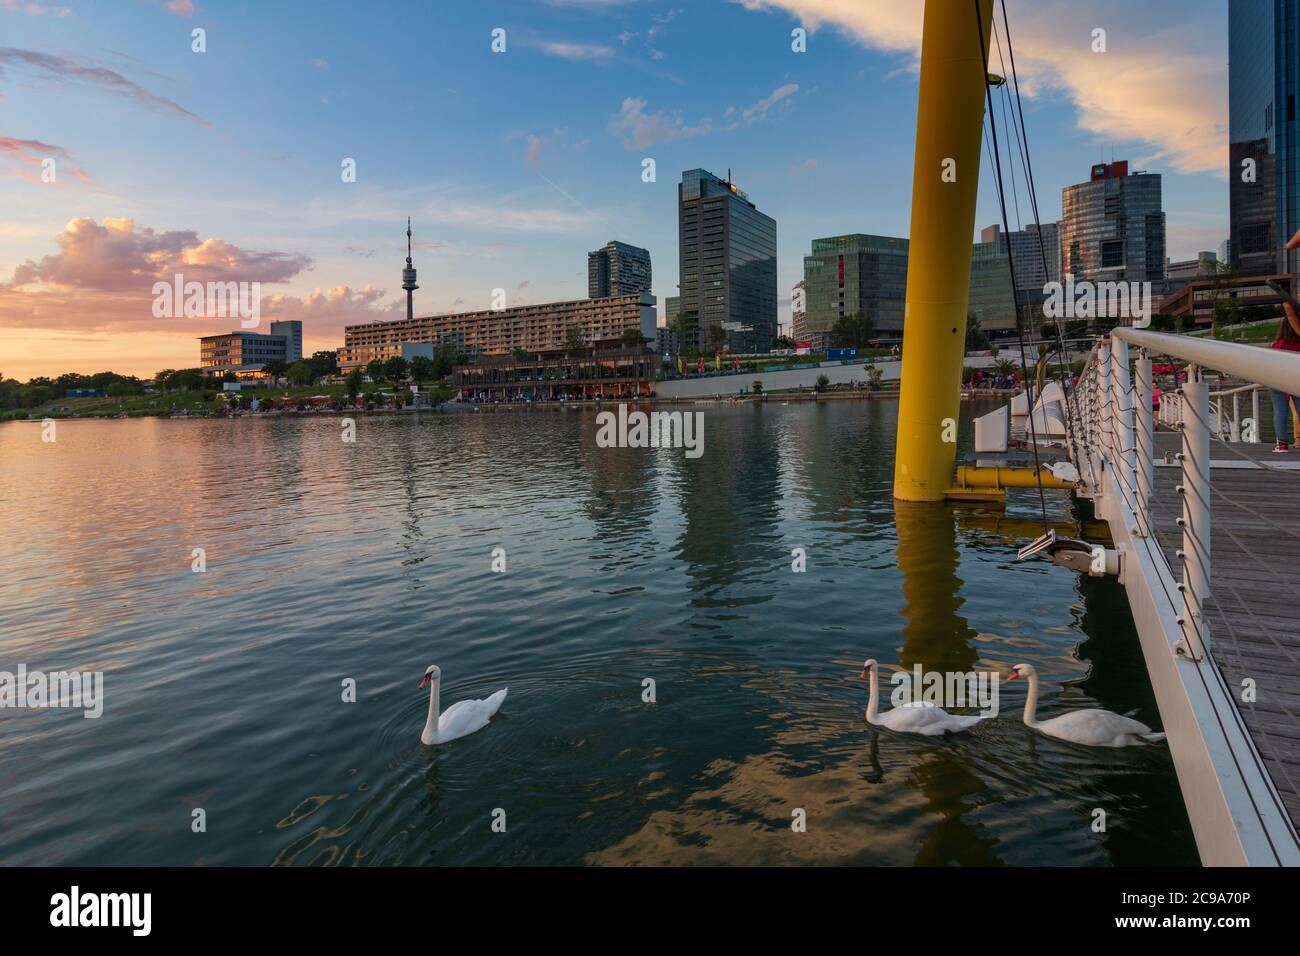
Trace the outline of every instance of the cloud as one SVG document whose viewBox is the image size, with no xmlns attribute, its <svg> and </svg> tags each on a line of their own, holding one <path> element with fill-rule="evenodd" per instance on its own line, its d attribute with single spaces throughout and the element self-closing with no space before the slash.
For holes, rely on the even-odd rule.
<svg viewBox="0 0 1300 956">
<path fill-rule="evenodd" d="M 311 61 L 312 66 L 319 70 L 329 70 L 329 64 L 327 60 L 320 58 L 316 58 Z"/>
<path fill-rule="evenodd" d="M 33 16 L 40 16 L 51 15 L 63 18 L 73 16 L 72 11 L 67 7 L 60 7 L 46 6 L 31 0 L 0 0 L 0 7 L 15 12 L 21 12 Z"/>
<path fill-rule="evenodd" d="M 1061 0 L 1006 0 L 1023 95 L 1035 97 L 1055 93 L 1067 97 L 1077 109 L 1077 128 L 1110 142 L 1141 143 L 1152 152 L 1138 161 L 1164 163 L 1181 173 L 1227 173 L 1226 36 L 1217 19 L 1222 12 L 1190 5 L 1166 3 L 1137 7 L 1128 0 L 1092 0 L 1087 5 Z M 731 0 L 751 11 L 785 11 L 811 30 L 827 24 L 869 48 L 907 55 L 913 63 L 919 52 L 924 4 L 889 0 Z M 1110 25 L 1106 53 L 1094 53 L 1090 47 L 1093 28 Z M 996 44 L 990 56 L 997 63 Z"/>
<path fill-rule="evenodd" d="M 791 174 L 797 174 L 814 171 L 817 165 L 817 160 L 811 158 L 792 166 L 788 169 Z"/>
<path fill-rule="evenodd" d="M 91 182 L 91 176 L 70 162 L 68 152 L 61 147 L 34 140 L 24 140 L 0 136 L 0 157 L 8 157 L 18 162 L 20 166 L 16 176 L 34 182 L 42 182 L 41 173 L 43 160 L 48 159 L 63 160 L 61 171 L 57 161 L 55 168 L 55 184 L 65 181 L 58 178 L 60 171 L 70 174 L 84 182 Z"/>
<path fill-rule="evenodd" d="M 632 149 L 642 148 L 659 143 L 679 140 L 692 136 L 710 133 L 712 129 L 711 121 L 706 118 L 695 126 L 687 126 L 679 113 L 656 112 L 647 114 L 645 110 L 646 102 L 643 98 L 625 98 L 620 110 L 610 123 L 610 130 L 615 133 L 626 133 L 630 134 L 624 141 L 625 148 Z"/>
<path fill-rule="evenodd" d="M 194 3 L 190 0 L 170 0 L 165 4 L 165 8 L 176 15 L 188 17 L 193 15 L 195 11 Z"/>
<path fill-rule="evenodd" d="M 153 109 L 178 115 L 206 126 L 212 126 L 208 121 L 184 108 L 168 98 L 155 94 L 112 70 L 65 57 L 9 47 L 0 47 L 0 79 L 5 78 L 7 68 L 22 69 L 67 82 L 81 82 L 116 95 L 136 100 Z"/>
<path fill-rule="evenodd" d="M 311 266 L 309 257 L 278 252 L 249 251 L 217 238 L 200 239 L 194 230 L 160 232 L 139 226 L 130 218 L 105 218 L 102 224 L 90 217 L 71 220 L 56 238 L 58 253 L 18 264 L 8 283 L 0 283 L 0 326 L 32 328 L 129 329 L 164 328 L 175 330 L 175 320 L 156 320 L 152 315 L 152 287 L 155 281 L 171 281 L 178 272 L 188 281 L 284 282 Z"/>
<path fill-rule="evenodd" d="M 786 101 L 786 106 L 789 106 L 788 98 L 799 90 L 798 84 L 790 83 L 779 87 L 766 97 L 742 110 L 741 115 L 746 122 L 754 122 L 765 118 L 770 110 L 779 103 Z"/>
<path fill-rule="evenodd" d="M 602 61 L 613 57 L 615 52 L 612 47 L 601 44 L 594 44 L 565 41 L 539 40 L 529 40 L 521 44 L 527 47 L 536 48 L 548 55 L 579 62 Z"/>
</svg>

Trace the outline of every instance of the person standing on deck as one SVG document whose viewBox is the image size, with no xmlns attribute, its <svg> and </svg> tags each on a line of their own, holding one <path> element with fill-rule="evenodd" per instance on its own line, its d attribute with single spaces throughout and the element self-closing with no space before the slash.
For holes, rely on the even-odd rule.
<svg viewBox="0 0 1300 956">
<path fill-rule="evenodd" d="M 1289 440 L 1293 434 L 1291 423 L 1291 414 L 1295 406 L 1295 397 L 1278 390 L 1270 389 L 1273 405 L 1273 418 L 1276 441 L 1274 452 L 1283 453 L 1289 451 Z M 1272 348 L 1296 352 L 1300 352 L 1300 315 L 1290 303 L 1283 302 L 1284 316 L 1279 325 L 1277 334 L 1271 345 Z M 1300 230 L 1287 243 L 1286 249 L 1291 250 L 1300 247 Z"/>
</svg>

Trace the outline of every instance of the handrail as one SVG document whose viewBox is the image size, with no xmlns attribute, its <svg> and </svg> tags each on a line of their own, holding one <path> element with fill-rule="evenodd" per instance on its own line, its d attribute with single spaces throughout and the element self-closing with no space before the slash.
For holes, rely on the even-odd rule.
<svg viewBox="0 0 1300 956">
<path fill-rule="evenodd" d="M 1300 393 L 1300 353 L 1215 340 L 1194 339 L 1189 336 L 1154 332 L 1127 327 L 1119 327 L 1110 331 L 1114 337 L 1138 346 L 1206 367 L 1219 370 L 1291 394 Z"/>
</svg>

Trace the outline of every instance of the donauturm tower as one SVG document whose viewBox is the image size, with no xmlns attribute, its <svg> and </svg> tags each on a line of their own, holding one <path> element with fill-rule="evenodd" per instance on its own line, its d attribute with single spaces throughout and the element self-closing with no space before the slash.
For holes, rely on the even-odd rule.
<svg viewBox="0 0 1300 956">
<path fill-rule="evenodd" d="M 407 320 L 413 320 L 413 292 L 419 288 L 416 282 L 417 272 L 413 265 L 411 254 L 411 240 L 412 234 L 410 220 L 408 216 L 408 228 L 406 232 L 408 240 L 408 254 L 405 267 L 402 271 L 402 288 L 407 292 Z"/>
</svg>

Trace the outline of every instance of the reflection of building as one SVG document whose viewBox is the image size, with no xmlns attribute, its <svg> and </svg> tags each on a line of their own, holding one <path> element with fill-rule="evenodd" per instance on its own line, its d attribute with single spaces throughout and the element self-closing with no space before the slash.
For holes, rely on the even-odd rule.
<svg viewBox="0 0 1300 956">
<path fill-rule="evenodd" d="M 1091 181 L 1065 187 L 1062 192 L 1063 216 L 1060 228 L 1062 272 L 1072 274 L 1077 281 L 1140 281 L 1163 282 L 1165 265 L 1165 218 L 1162 208 L 1161 178 L 1159 174 L 1129 173 L 1127 161 L 1092 166 Z"/>
<path fill-rule="evenodd" d="M 737 186 L 702 169 L 684 171 L 679 188 L 679 285 L 682 314 L 698 332 L 701 347 L 725 341 L 732 352 L 769 351 L 777 334 L 777 261 L 775 220 L 761 212 Z"/>
<path fill-rule="evenodd" d="M 588 297 L 592 299 L 651 292 L 652 275 L 650 254 L 648 250 L 616 241 L 611 241 L 603 247 L 588 254 Z"/>
<path fill-rule="evenodd" d="M 228 371 L 241 372 L 259 371 L 267 362 L 280 361 L 290 364 L 302 359 L 302 323 L 298 320 L 270 322 L 270 334 L 235 331 L 200 338 L 200 368 L 206 374 L 223 374 Z"/>
<path fill-rule="evenodd" d="M 1158 309 L 1159 313 L 1181 318 L 1192 316 L 1199 325 L 1212 323 L 1217 302 L 1224 298 L 1235 298 L 1242 310 L 1257 306 L 1279 308 L 1284 300 L 1265 284 L 1269 278 L 1290 291 L 1294 280 L 1288 273 L 1269 276 L 1241 276 L 1194 279 L 1184 284 L 1182 288 L 1163 299 Z"/>
<path fill-rule="evenodd" d="M 409 320 L 384 321 L 345 327 L 345 345 L 337 351 L 340 369 L 364 366 L 376 358 L 385 359 L 401 354 L 402 343 L 453 343 L 467 355 L 505 355 L 517 351 L 540 352 L 561 348 L 570 340 L 579 339 L 584 343 L 619 339 L 626 330 L 635 329 L 651 341 L 655 334 L 655 299 L 647 293 L 520 306 L 506 309 L 424 316 Z"/>
<path fill-rule="evenodd" d="M 1300 70 L 1300 51 L 1294 32 L 1300 19 L 1300 0 L 1234 0 L 1229 5 L 1229 149 L 1230 261 L 1239 273 L 1258 275 L 1284 271 L 1296 273 L 1296 259 L 1284 265 L 1283 245 L 1300 224 L 1296 206 L 1296 184 L 1295 100 Z M 1279 29 L 1278 17 L 1283 17 L 1286 29 Z"/>
<path fill-rule="evenodd" d="M 659 359 L 651 350 L 622 348 L 617 341 L 598 342 L 581 357 L 573 357 L 558 351 L 518 358 L 512 356 L 484 359 L 472 365 L 457 366 L 453 371 L 452 382 L 461 397 L 481 401 L 543 401 L 567 399 L 648 397 L 652 395 Z"/>
<path fill-rule="evenodd" d="M 805 317 L 806 335 L 795 338 L 826 339 L 839 319 L 861 313 L 872 321 L 877 334 L 896 337 L 902 333 L 906 287 L 908 252 L 908 239 L 871 235 L 853 234 L 812 240 L 811 254 L 804 257 Z"/>
</svg>

